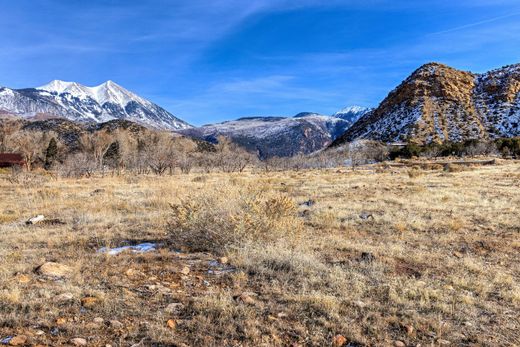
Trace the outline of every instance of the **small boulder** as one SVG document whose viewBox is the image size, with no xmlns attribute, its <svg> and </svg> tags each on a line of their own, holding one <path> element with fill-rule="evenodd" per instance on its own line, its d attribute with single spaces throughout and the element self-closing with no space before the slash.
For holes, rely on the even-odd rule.
<svg viewBox="0 0 520 347">
<path fill-rule="evenodd" d="M 237 298 L 245 304 L 249 305 L 253 305 L 255 304 L 255 300 L 250 293 L 243 293 Z"/>
<path fill-rule="evenodd" d="M 175 329 L 177 325 L 176 321 L 172 319 L 169 319 L 166 324 L 167 324 L 167 326 L 171 329 Z"/>
<path fill-rule="evenodd" d="M 229 262 L 229 261 L 228 257 L 221 257 L 220 259 L 219 257 L 219 262 L 222 264 L 228 264 Z"/>
<path fill-rule="evenodd" d="M 81 299 L 81 303 L 83 307 L 88 308 L 90 308 L 96 305 L 98 302 L 99 301 L 98 298 L 94 297 L 85 297 Z"/>
<path fill-rule="evenodd" d="M 343 335 L 337 334 L 339 335 L 334 336 L 333 341 L 333 343 L 332 343 L 334 347 L 340 347 L 344 346 L 347 342 L 347 340 Z"/>
<path fill-rule="evenodd" d="M 41 275 L 52 278 L 65 278 L 70 276 L 72 272 L 72 269 L 66 265 L 54 262 L 47 262 L 37 267 L 36 272 Z"/>
<path fill-rule="evenodd" d="M 28 275 L 22 274 L 21 273 L 18 277 L 18 282 L 22 284 L 26 284 L 30 282 L 31 280 L 31 279 Z"/>
<path fill-rule="evenodd" d="M 15 336 L 8 341 L 9 345 L 14 346 L 22 346 L 26 344 L 28 340 L 27 336 L 25 335 L 17 335 Z"/>
<path fill-rule="evenodd" d="M 408 336 L 412 336 L 414 334 L 414 330 L 415 330 L 413 326 L 411 325 L 405 325 L 404 327 L 406 330 Z"/>
<path fill-rule="evenodd" d="M 39 223 L 45 220 L 45 217 L 42 215 L 38 215 L 36 216 L 31 218 L 25 223 L 28 225 L 34 225 Z"/>
<path fill-rule="evenodd" d="M 393 345 L 396 347 L 406 347 L 406 345 L 403 341 L 397 340 L 395 341 L 394 341 Z"/>
<path fill-rule="evenodd" d="M 110 322 L 110 326 L 115 329 L 122 329 L 124 326 L 124 324 L 119 321 L 115 320 L 111 320 Z"/>
<path fill-rule="evenodd" d="M 74 338 L 70 340 L 70 343 L 74 346 L 86 346 L 87 344 L 87 343 L 86 339 L 82 338 Z"/>
<path fill-rule="evenodd" d="M 190 272 L 190 268 L 188 266 L 184 266 L 180 272 L 180 273 L 184 275 L 188 275 Z"/>
</svg>

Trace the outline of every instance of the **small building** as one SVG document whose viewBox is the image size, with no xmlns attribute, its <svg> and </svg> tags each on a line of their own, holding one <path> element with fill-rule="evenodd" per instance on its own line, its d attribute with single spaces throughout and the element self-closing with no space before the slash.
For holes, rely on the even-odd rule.
<svg viewBox="0 0 520 347">
<path fill-rule="evenodd" d="M 13 153 L 0 153 L 0 168 L 15 167 L 22 167 L 25 165 L 25 161 L 22 155 L 21 154 Z"/>
</svg>

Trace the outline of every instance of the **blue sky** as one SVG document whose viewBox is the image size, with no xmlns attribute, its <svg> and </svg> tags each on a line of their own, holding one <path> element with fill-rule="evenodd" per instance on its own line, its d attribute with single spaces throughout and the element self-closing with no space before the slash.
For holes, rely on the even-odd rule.
<svg viewBox="0 0 520 347">
<path fill-rule="evenodd" d="M 424 62 L 437 61 L 465 70 L 481 72 L 508 64 L 520 63 L 520 0 L 457 0 L 453 1 L 373 0 L 316 1 L 312 0 L 214 0 L 158 1 L 0 0 L 0 85 L 17 88 L 43 85 L 53 79 L 79 82 L 86 85 L 97 85 L 109 79 L 157 103 L 184 120 L 196 125 L 254 115 L 293 115 L 304 110 L 330 114 L 347 105 L 375 106 L 401 81 Z"/>
</svg>

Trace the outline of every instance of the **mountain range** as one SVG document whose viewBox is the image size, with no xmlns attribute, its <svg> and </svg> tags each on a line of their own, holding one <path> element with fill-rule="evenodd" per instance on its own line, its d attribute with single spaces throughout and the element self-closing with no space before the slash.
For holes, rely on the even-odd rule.
<svg viewBox="0 0 520 347">
<path fill-rule="evenodd" d="M 216 143 L 218 136 L 226 136 L 262 158 L 291 156 L 310 153 L 324 148 L 362 139 L 390 142 L 410 142 L 420 144 L 463 141 L 471 139 L 490 139 L 520 136 L 520 64 L 511 65 L 480 74 L 458 70 L 439 63 L 428 63 L 417 69 L 388 95 L 375 109 L 360 107 L 348 107 L 329 116 L 310 112 L 303 112 L 291 117 L 250 117 L 199 127 L 193 127 L 157 105 L 137 95 L 110 81 L 94 87 L 87 87 L 75 82 L 52 81 L 48 84 L 37 88 L 15 89 L 0 87 L 0 114 L 12 114 L 26 119 L 43 120 L 50 118 L 63 118 L 73 122 L 97 124 L 113 120 L 130 121 L 148 128 L 172 131 L 198 139 Z"/>
<path fill-rule="evenodd" d="M 303 112 L 291 117 L 248 117 L 230 121 L 177 131 L 187 136 L 215 143 L 219 136 L 225 136 L 250 151 L 257 153 L 261 159 L 273 157 L 285 157 L 300 154 L 308 154 L 324 148 L 331 144 L 335 139 L 341 135 L 361 117 L 371 109 L 355 106 L 341 110 L 331 116 L 323 115 L 311 112 Z"/>
<path fill-rule="evenodd" d="M 420 144 L 451 141 L 456 142 L 472 139 L 490 139 L 520 136 L 520 64 L 512 65 L 480 74 L 462 71 L 437 63 L 430 63 L 420 67 L 387 96 L 377 108 L 362 117 L 332 144 L 336 145 L 361 139 L 367 139 L 388 142 L 402 141 Z"/>
<path fill-rule="evenodd" d="M 191 126 L 157 105 L 125 89 L 114 82 L 109 81 L 94 87 L 87 87 L 75 82 L 67 82 L 56 80 L 38 88 L 14 89 L 0 87 L 0 111 L 27 118 L 43 119 L 57 117 L 79 122 L 91 122 L 100 123 L 118 119 L 131 121 L 150 128 L 168 130 L 186 129 Z"/>
</svg>

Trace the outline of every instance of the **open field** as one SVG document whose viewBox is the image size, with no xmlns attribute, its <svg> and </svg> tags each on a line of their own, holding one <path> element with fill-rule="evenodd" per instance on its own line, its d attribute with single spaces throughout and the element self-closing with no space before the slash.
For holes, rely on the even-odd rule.
<svg viewBox="0 0 520 347">
<path fill-rule="evenodd" d="M 0 339 L 18 335 L 28 345 L 63 345 L 75 338 L 85 339 L 88 346 L 229 346 L 342 346 L 341 334 L 349 346 L 520 346 L 520 162 L 504 161 L 496 165 L 444 170 L 379 165 L 353 171 L 345 169 L 233 174 L 224 173 L 128 177 L 124 175 L 83 179 L 57 179 L 43 175 L 13 180 L 7 172 L 0 179 Z M 155 243 L 158 250 L 140 254 L 125 252 L 115 255 L 97 252 L 100 248 L 144 243 Z M 61 276 L 50 277 L 35 269 L 47 261 L 66 265 Z M 26 226 L 26 220 L 41 213 L 49 222 Z"/>
</svg>

